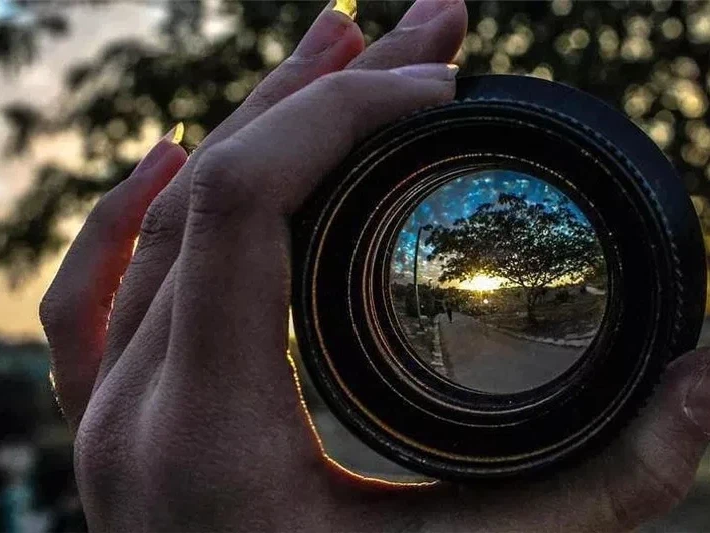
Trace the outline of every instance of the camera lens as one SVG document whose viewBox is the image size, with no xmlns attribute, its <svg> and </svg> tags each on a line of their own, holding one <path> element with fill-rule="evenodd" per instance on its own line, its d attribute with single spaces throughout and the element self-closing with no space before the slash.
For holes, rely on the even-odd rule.
<svg viewBox="0 0 710 533">
<path fill-rule="evenodd" d="M 416 113 L 382 130 L 357 148 L 324 182 L 293 220 L 293 318 L 302 363 L 323 400 L 348 429 L 380 454 L 414 471 L 434 477 L 461 480 L 527 475 L 587 457 L 609 442 L 643 406 L 669 360 L 696 346 L 705 308 L 705 258 L 701 232 L 690 199 L 668 160 L 645 134 L 622 115 L 591 96 L 566 86 L 528 77 L 484 76 L 459 79 L 456 102 Z"/>
<path fill-rule="evenodd" d="M 566 194 L 546 180 L 512 170 L 497 169 L 459 175 L 432 191 L 409 214 L 394 244 L 389 275 L 390 295 L 396 323 L 413 354 L 439 374 L 461 386 L 486 392 L 507 394 L 528 390 L 550 382 L 572 367 L 585 353 L 600 327 L 606 305 L 607 283 L 606 264 L 596 230 L 582 211 Z"/>
</svg>

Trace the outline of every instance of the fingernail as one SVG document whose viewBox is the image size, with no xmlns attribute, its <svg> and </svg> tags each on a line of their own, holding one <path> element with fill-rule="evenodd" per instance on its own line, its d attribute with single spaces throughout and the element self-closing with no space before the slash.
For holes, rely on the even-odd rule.
<svg viewBox="0 0 710 533">
<path fill-rule="evenodd" d="M 426 79 L 434 79 L 444 81 L 450 81 L 454 80 L 459 70 L 458 66 L 453 64 L 433 63 L 427 64 L 417 64 L 400 67 L 390 70 L 390 72 L 413 78 Z"/>
<path fill-rule="evenodd" d="M 708 376 L 710 375 L 710 364 L 706 366 L 697 382 L 690 388 L 686 396 L 684 404 L 684 411 L 687 417 L 706 434 L 710 436 L 710 380 Z"/>
<path fill-rule="evenodd" d="M 419 26 L 428 22 L 435 18 L 449 7 L 456 3 L 459 0 L 416 0 L 400 21 L 398 27 L 403 28 L 407 28 Z"/>
<path fill-rule="evenodd" d="M 183 122 L 179 122 L 170 130 L 165 134 L 163 138 L 169 141 L 174 144 L 180 144 L 183 139 L 185 128 Z"/>
<path fill-rule="evenodd" d="M 320 54 L 332 46 L 345 32 L 352 22 L 351 17 L 343 15 L 342 11 L 336 10 L 338 2 L 332 7 L 332 1 L 320 14 L 300 42 L 292 55 L 299 57 L 306 57 Z M 355 0 L 350 0 L 350 2 L 344 2 L 354 4 Z"/>
<path fill-rule="evenodd" d="M 352 21 L 355 19 L 357 11 L 357 4 L 356 0 L 336 0 L 334 7 L 331 9 L 342 13 L 349 17 Z"/>
<path fill-rule="evenodd" d="M 139 164 L 144 169 L 149 169 L 158 163 L 163 157 L 167 151 L 169 145 L 159 141 L 146 155 Z M 164 135 L 161 140 L 165 140 L 172 144 L 180 144 L 183 138 L 184 132 L 184 122 L 179 122 Z"/>
</svg>

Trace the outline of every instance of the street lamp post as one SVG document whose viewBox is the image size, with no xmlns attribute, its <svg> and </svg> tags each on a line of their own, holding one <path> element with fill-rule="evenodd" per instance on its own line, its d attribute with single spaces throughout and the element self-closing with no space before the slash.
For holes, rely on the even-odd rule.
<svg viewBox="0 0 710 533">
<path fill-rule="evenodd" d="M 427 224 L 419 227 L 417 234 L 415 245 L 414 264 L 413 276 L 414 280 L 415 296 L 415 301 L 417 309 L 417 315 L 420 327 L 423 329 L 423 324 L 422 319 L 418 285 L 418 254 L 419 252 L 421 235 L 422 231 L 431 231 L 433 225 Z"/>
</svg>

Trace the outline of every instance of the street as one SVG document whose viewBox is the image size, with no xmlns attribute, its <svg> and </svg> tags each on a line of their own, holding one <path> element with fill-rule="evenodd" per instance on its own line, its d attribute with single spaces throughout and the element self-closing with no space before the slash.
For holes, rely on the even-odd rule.
<svg viewBox="0 0 710 533">
<path fill-rule="evenodd" d="M 452 324 L 444 315 L 440 320 L 441 342 L 445 365 L 452 374 L 450 378 L 458 384 L 488 392 L 507 393 L 522 391 L 544 384 L 559 375 L 576 361 L 584 350 L 580 348 L 557 346 L 517 338 L 489 327 L 472 317 L 454 312 Z"/>
</svg>

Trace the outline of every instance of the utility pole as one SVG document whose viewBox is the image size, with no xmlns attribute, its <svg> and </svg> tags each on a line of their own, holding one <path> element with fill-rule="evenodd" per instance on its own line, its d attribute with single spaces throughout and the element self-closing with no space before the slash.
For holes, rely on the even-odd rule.
<svg viewBox="0 0 710 533">
<path fill-rule="evenodd" d="M 421 308 L 419 296 L 418 279 L 418 259 L 421 235 L 422 231 L 431 231 L 433 225 L 427 224 L 419 227 L 417 234 L 415 245 L 414 264 L 413 274 L 415 291 L 415 299 L 417 310 L 417 315 L 420 327 L 422 330 L 424 327 L 421 312 Z"/>
</svg>

